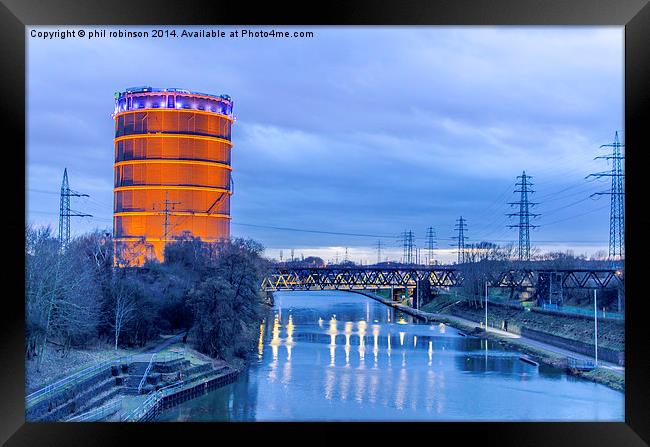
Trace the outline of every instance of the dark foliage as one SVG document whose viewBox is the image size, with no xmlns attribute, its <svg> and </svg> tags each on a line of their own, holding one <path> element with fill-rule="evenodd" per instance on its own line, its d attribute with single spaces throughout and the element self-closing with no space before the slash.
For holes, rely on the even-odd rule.
<svg viewBox="0 0 650 447">
<path fill-rule="evenodd" d="M 216 258 L 210 273 L 191 294 L 190 302 L 194 312 L 194 325 L 191 333 L 193 342 L 198 350 L 211 356 L 226 359 L 236 356 L 243 357 L 253 347 L 260 316 L 260 304 L 263 298 L 259 286 L 266 267 L 260 255 L 263 247 L 252 241 L 236 239 L 222 244 L 217 247 L 219 254 Z"/>
<path fill-rule="evenodd" d="M 76 238 L 63 250 L 49 228 L 39 230 L 26 228 L 26 295 L 27 327 L 26 354 L 28 358 L 45 356 L 47 344 L 63 347 L 63 355 L 70 348 L 84 346 L 101 339 L 111 343 L 115 348 L 143 346 L 163 333 L 191 332 L 190 340 L 203 353 L 224 358 L 242 356 L 248 351 L 258 324 L 261 295 L 259 289 L 265 264 L 260 255 L 263 249 L 256 242 L 237 239 L 221 243 L 206 243 L 194 238 L 184 238 L 166 246 L 164 263 L 148 262 L 143 268 L 114 268 L 112 240 L 107 232 L 94 232 Z"/>
</svg>

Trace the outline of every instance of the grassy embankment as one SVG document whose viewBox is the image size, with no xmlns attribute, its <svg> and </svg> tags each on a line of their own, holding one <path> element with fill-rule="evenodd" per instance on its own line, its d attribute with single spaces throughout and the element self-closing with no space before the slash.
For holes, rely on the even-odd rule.
<svg viewBox="0 0 650 447">
<path fill-rule="evenodd" d="M 136 353 L 136 351 L 125 349 L 114 350 L 108 343 L 86 348 L 72 348 L 64 354 L 56 351 L 52 348 L 48 351 L 39 368 L 37 370 L 37 359 L 32 359 L 26 360 L 25 364 L 26 372 L 26 388 L 28 394 L 56 381 L 96 364 L 123 356 L 127 356 Z"/>
<path fill-rule="evenodd" d="M 96 364 L 125 356 L 142 353 L 161 343 L 172 335 L 161 335 L 159 339 L 151 341 L 144 346 L 131 349 L 119 348 L 115 350 L 112 344 L 99 342 L 93 346 L 82 348 L 72 348 L 64 354 L 57 350 L 55 346 L 50 346 L 38 370 L 36 358 L 25 361 L 26 373 L 26 386 L 28 394 L 56 381 Z"/>
<path fill-rule="evenodd" d="M 523 327 L 582 342 L 592 345 L 594 338 L 594 325 L 593 320 L 573 316 L 551 315 L 538 312 L 521 310 L 498 306 L 491 303 L 488 306 L 488 318 L 490 326 L 501 328 L 504 320 L 508 321 L 509 331 L 516 333 Z M 471 307 L 461 296 L 442 295 L 435 298 L 433 302 L 423 306 L 422 311 L 454 315 L 478 322 L 484 321 L 485 316 L 484 309 Z M 615 350 L 624 350 L 624 321 L 598 320 L 598 340 L 599 346 Z"/>
<path fill-rule="evenodd" d="M 619 391 L 625 391 L 624 376 L 603 368 L 597 368 L 589 372 L 571 370 L 571 373 L 576 376 L 584 378 L 602 384 Z"/>
</svg>

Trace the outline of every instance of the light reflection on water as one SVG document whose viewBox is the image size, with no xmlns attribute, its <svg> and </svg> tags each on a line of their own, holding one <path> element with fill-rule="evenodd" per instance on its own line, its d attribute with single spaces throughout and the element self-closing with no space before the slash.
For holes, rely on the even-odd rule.
<svg viewBox="0 0 650 447">
<path fill-rule="evenodd" d="M 257 352 L 248 371 L 232 384 L 166 411 L 160 420 L 408 420 L 623 420 L 624 394 L 599 385 L 569 376 L 558 370 L 543 365 L 536 367 L 520 361 L 518 352 L 504 350 L 499 344 L 472 337 L 462 337 L 455 328 L 439 324 L 417 324 L 411 317 L 361 295 L 341 292 L 293 292 L 275 294 L 276 305 L 261 323 Z"/>
</svg>

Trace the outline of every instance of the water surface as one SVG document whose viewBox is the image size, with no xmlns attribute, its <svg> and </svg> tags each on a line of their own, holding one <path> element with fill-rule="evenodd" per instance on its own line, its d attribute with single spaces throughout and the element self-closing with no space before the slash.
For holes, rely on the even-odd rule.
<svg viewBox="0 0 650 447">
<path fill-rule="evenodd" d="M 477 421 L 624 421 L 624 394 L 601 385 L 567 375 L 560 370 L 543 365 L 537 367 L 521 361 L 519 352 L 506 350 L 497 343 L 466 336 L 448 325 L 416 322 L 409 316 L 359 294 L 323 291 L 319 292 L 281 292 L 275 294 L 275 307 L 269 311 L 261 325 L 258 350 L 250 368 L 234 383 L 166 411 L 159 419 L 165 421 L 369 421 L 392 420 Z"/>
</svg>

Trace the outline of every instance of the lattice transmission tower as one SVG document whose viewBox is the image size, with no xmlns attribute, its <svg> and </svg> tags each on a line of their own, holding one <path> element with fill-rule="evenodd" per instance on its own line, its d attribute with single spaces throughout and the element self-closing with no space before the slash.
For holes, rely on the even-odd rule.
<svg viewBox="0 0 650 447">
<path fill-rule="evenodd" d="M 457 244 L 451 246 L 457 246 L 457 263 L 461 264 L 465 262 L 466 246 L 465 242 L 466 240 L 466 235 L 467 227 L 466 220 L 461 216 L 457 221 L 455 225 L 455 229 L 458 233 L 458 235 L 452 238 L 457 240 Z"/>
<path fill-rule="evenodd" d="M 412 264 L 414 260 L 414 254 L 415 240 L 414 233 L 410 230 L 403 233 L 402 232 L 403 254 L 404 264 Z"/>
<path fill-rule="evenodd" d="M 612 144 L 601 145 L 600 148 L 609 147 L 613 149 L 610 155 L 596 157 L 595 159 L 603 159 L 612 160 L 612 166 L 610 171 L 592 174 L 586 177 L 611 177 L 611 187 L 609 192 L 597 192 L 590 196 L 605 195 L 610 195 L 610 206 L 609 251 L 608 256 L 610 260 L 619 260 L 624 258 L 624 175 L 623 164 L 624 156 L 622 152 L 624 145 L 620 143 L 618 133 L 616 131 L 614 141 Z"/>
<path fill-rule="evenodd" d="M 539 227 L 530 223 L 530 219 L 538 217 L 540 214 L 530 212 L 530 209 L 539 203 L 529 201 L 529 194 L 536 192 L 530 188 L 534 185 L 530 180 L 532 177 L 526 175 L 524 170 L 522 175 L 517 177 L 518 182 L 514 185 L 520 188 L 513 191 L 520 194 L 520 200 L 516 202 L 509 202 L 510 206 L 519 206 L 519 211 L 515 213 L 510 213 L 506 215 L 509 217 L 519 217 L 518 224 L 507 226 L 510 228 L 519 228 L 518 257 L 519 261 L 526 261 L 530 260 L 530 229 Z"/>
<path fill-rule="evenodd" d="M 166 246 L 168 241 L 170 233 L 170 215 L 173 215 L 173 210 L 175 209 L 175 205 L 182 203 L 178 201 L 170 201 L 168 198 L 168 191 L 165 191 L 165 200 L 161 203 L 163 206 L 162 211 L 157 214 L 164 215 L 163 230 L 163 236 L 162 238 Z M 155 210 L 155 204 L 154 207 Z"/>
<path fill-rule="evenodd" d="M 437 237 L 435 229 L 433 227 L 429 227 L 427 231 L 426 241 L 428 258 L 427 262 L 429 265 L 433 264 L 433 258 L 434 250 L 437 244 L 436 243 Z"/>
<path fill-rule="evenodd" d="M 84 194 L 74 191 L 69 188 L 69 184 L 67 172 L 67 167 L 64 171 L 60 195 L 59 228 L 59 243 L 62 248 L 68 245 L 70 238 L 70 217 L 92 217 L 92 215 L 78 212 L 70 209 L 70 197 L 89 197 L 89 194 Z"/>
</svg>

